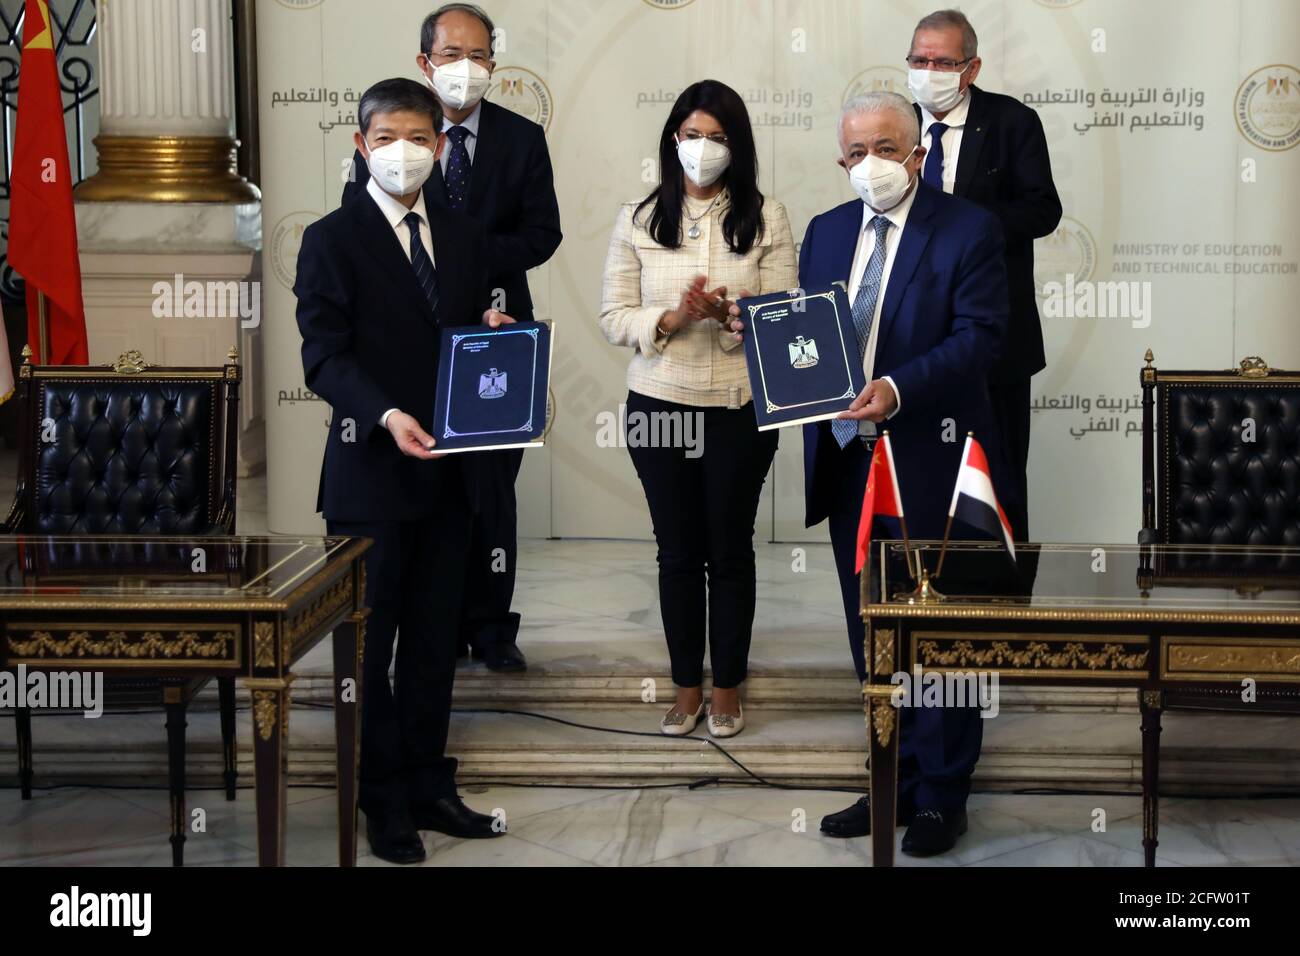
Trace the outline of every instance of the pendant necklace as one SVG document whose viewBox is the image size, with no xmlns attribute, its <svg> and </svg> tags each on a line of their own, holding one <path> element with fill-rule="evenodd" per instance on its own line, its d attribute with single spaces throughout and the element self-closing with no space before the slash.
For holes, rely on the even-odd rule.
<svg viewBox="0 0 1300 956">
<path fill-rule="evenodd" d="M 700 238 L 701 234 L 701 230 L 699 226 L 699 221 L 710 212 L 719 199 L 724 194 L 721 190 L 699 216 L 691 217 L 688 212 L 687 217 L 691 224 L 687 232 L 687 236 L 693 240 Z"/>
</svg>

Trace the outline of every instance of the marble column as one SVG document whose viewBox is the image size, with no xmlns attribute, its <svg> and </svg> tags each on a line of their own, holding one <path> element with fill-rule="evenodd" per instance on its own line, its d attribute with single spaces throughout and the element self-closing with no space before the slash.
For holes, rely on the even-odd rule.
<svg viewBox="0 0 1300 956">
<path fill-rule="evenodd" d="M 233 131 L 234 83 L 231 0 L 99 0 L 97 33 L 100 69 L 100 126 L 95 140 L 99 170 L 74 189 L 90 364 L 111 364 L 121 352 L 136 348 L 150 364 L 166 366 L 220 366 L 231 348 L 239 348 L 245 383 L 241 397 L 240 473 L 259 471 L 265 460 L 260 367 L 261 206 L 259 189 L 238 175 Z M 193 282 L 205 289 L 239 289 L 240 301 L 257 304 L 255 316 L 242 316 L 237 310 L 160 308 L 158 288 L 194 288 Z"/>
<path fill-rule="evenodd" d="M 236 141 L 233 136 L 233 62 L 231 0 L 101 0 L 98 9 L 101 106 L 100 132 L 94 141 L 99 157 L 99 171 L 78 186 L 75 195 L 79 201 L 248 202 L 260 199 L 257 189 L 236 172 Z"/>
</svg>

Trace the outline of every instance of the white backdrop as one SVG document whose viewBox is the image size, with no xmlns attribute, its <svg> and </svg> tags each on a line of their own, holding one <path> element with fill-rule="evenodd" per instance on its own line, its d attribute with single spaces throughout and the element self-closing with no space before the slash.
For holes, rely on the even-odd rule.
<svg viewBox="0 0 1300 956">
<path fill-rule="evenodd" d="M 1140 522 L 1138 370 L 1147 347 L 1165 368 L 1223 368 L 1256 353 L 1275 367 L 1299 368 L 1300 147 L 1300 3 L 1290 0 L 979 0 L 961 5 L 980 35 L 981 87 L 1019 97 L 1041 111 L 1065 216 L 1057 233 L 1037 243 L 1039 283 L 1089 280 L 1149 283 L 1149 319 L 1045 317 L 1048 366 L 1033 382 L 1035 410 L 1030 469 L 1032 531 L 1039 540 L 1133 541 Z M 744 95 L 757 131 L 762 190 L 786 203 L 798 241 L 810 217 L 853 196 L 836 162 L 835 120 L 846 95 L 874 86 L 906 93 L 904 62 L 913 25 L 937 0 L 490 0 L 485 4 L 501 30 L 491 98 L 546 124 L 566 239 L 550 263 L 529 275 L 539 315 L 562 326 L 552 382 L 560 410 L 546 449 L 528 452 L 520 484 L 521 533 L 527 536 L 650 537 L 646 505 L 624 449 L 597 447 L 597 415 L 624 400 L 627 352 L 607 345 L 596 326 L 603 260 L 618 203 L 645 195 L 659 131 L 676 93 L 697 78 L 721 79 Z M 304 390 L 291 286 L 301 228 L 337 206 L 355 125 L 355 98 L 371 83 L 397 74 L 417 79 L 418 28 L 434 0 L 259 0 L 257 10 L 264 211 L 270 527 L 277 532 L 309 532 L 321 526 L 312 511 L 328 409 Z M 826 530 L 802 528 L 801 438 L 785 430 L 759 518 L 759 540 L 824 540 Z"/>
</svg>

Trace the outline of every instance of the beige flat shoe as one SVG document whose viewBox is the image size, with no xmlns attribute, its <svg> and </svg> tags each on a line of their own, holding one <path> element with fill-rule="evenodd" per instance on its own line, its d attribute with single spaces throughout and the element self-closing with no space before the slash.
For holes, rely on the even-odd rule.
<svg viewBox="0 0 1300 956">
<path fill-rule="evenodd" d="M 674 713 L 675 707 L 666 714 L 661 720 L 660 729 L 662 734 L 670 736 L 682 736 L 691 734 L 705 714 L 705 704 L 702 699 L 699 707 L 693 715 Z"/>
<path fill-rule="evenodd" d="M 745 723 L 743 713 L 743 705 L 738 703 L 739 714 L 734 716 L 727 714 L 713 714 L 710 708 L 707 719 L 707 728 L 710 735 L 716 738 L 723 738 L 734 737 L 744 729 Z"/>
</svg>

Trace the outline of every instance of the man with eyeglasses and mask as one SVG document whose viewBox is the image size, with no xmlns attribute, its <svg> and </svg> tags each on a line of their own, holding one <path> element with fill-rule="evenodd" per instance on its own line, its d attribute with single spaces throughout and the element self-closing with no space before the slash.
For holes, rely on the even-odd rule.
<svg viewBox="0 0 1300 956">
<path fill-rule="evenodd" d="M 1009 323 L 1001 354 L 989 374 L 989 393 L 1001 438 L 1016 484 L 1016 503 L 1006 510 L 1016 539 L 1028 540 L 1027 466 L 1030 432 L 1030 379 L 1046 365 L 1033 273 L 1033 241 L 1054 231 L 1063 211 L 1053 180 L 1045 135 L 1038 113 L 1014 98 L 975 87 L 982 61 L 977 54 L 977 36 L 967 17 L 957 10 L 940 10 L 923 17 L 915 28 L 907 61 L 909 84 L 921 126 L 921 143 L 927 150 L 921 178 L 927 184 L 980 205 L 998 218 L 1003 231 L 1009 300 Z"/>
<path fill-rule="evenodd" d="M 525 271 L 547 262 L 563 239 L 550 159 L 542 126 L 484 99 L 494 68 L 495 26 L 485 10 L 468 3 L 448 3 L 433 11 L 422 21 L 417 65 L 442 106 L 446 122 L 446 147 L 424 188 L 425 201 L 466 213 L 486 229 L 486 254 L 494 307 L 522 321 L 535 318 Z M 522 448 L 466 454 L 464 466 L 473 477 L 477 492 L 460 641 L 462 653 L 468 648 L 493 671 L 524 671 L 526 662 L 516 643 L 521 617 L 511 610 L 517 561 L 517 521 L 515 483 L 523 458 Z M 365 192 L 369 171 L 358 150 L 353 162 L 353 175 L 344 188 L 344 204 Z"/>
</svg>

